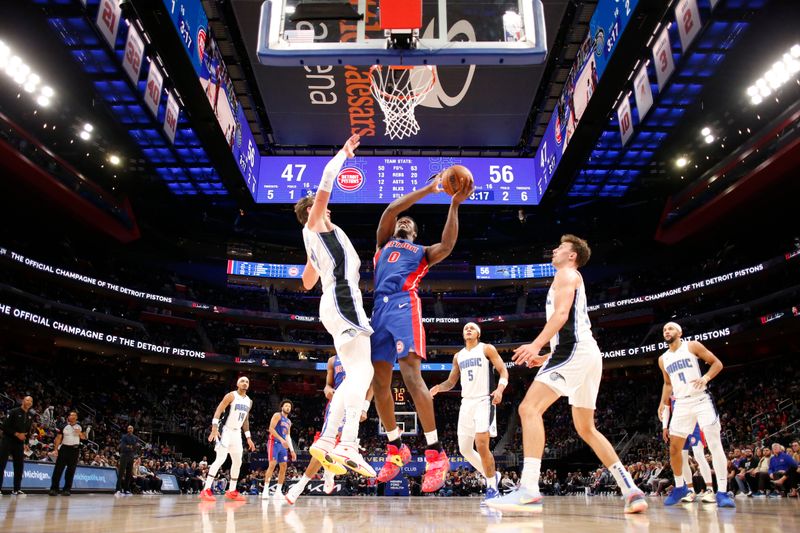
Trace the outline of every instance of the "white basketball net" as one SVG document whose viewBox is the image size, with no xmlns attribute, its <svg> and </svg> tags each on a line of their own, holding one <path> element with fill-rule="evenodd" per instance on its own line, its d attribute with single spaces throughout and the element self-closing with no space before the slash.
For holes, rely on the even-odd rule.
<svg viewBox="0 0 800 533">
<path fill-rule="evenodd" d="M 383 67 L 378 64 L 370 68 L 371 88 L 372 94 L 378 102 L 384 114 L 385 134 L 392 139 L 402 139 L 415 135 L 420 131 L 420 127 L 415 117 L 415 109 L 436 84 L 436 69 L 431 66 L 418 67 L 396 66 Z"/>
</svg>

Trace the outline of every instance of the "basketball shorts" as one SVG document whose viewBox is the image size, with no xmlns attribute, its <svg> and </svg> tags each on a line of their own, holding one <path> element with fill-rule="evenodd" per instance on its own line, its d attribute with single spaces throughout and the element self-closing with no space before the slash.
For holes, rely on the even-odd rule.
<svg viewBox="0 0 800 533">
<path fill-rule="evenodd" d="M 694 432 L 695 426 L 699 425 L 699 429 L 704 429 L 715 424 L 718 420 L 718 415 L 710 397 L 706 392 L 698 395 L 681 398 L 676 399 L 672 415 L 669 426 L 669 432 L 671 436 L 685 438 Z"/>
<path fill-rule="evenodd" d="M 402 292 L 391 296 L 376 297 L 371 322 L 374 332 L 371 337 L 371 353 L 373 362 L 381 361 L 393 364 L 399 359 L 405 358 L 411 350 L 425 360 L 426 338 L 421 316 L 421 304 L 418 296 L 406 292 Z"/>
<path fill-rule="evenodd" d="M 566 396 L 573 407 L 595 409 L 602 373 L 602 354 L 595 342 L 579 342 L 569 346 L 558 345 L 550 358 L 540 370 L 534 380 L 545 384 L 562 396 Z"/>
<path fill-rule="evenodd" d="M 462 398 L 458 419 L 457 434 L 462 435 L 474 436 L 477 433 L 489 433 L 490 437 L 497 437 L 496 411 L 496 407 L 492 405 L 490 396 L 485 396 L 476 398 Z"/>
<path fill-rule="evenodd" d="M 347 286 L 342 289 L 337 288 L 333 291 L 325 293 L 321 299 L 320 308 L 320 320 L 328 332 L 333 338 L 334 346 L 338 352 L 343 346 L 360 334 L 371 335 L 373 330 L 363 308 L 360 291 L 355 296 Z M 338 293 L 331 296 L 331 292 Z M 341 291 L 346 294 L 337 294 Z"/>
<path fill-rule="evenodd" d="M 217 442 L 215 449 L 217 451 L 223 451 L 230 454 L 234 454 L 238 453 L 240 456 L 243 452 L 243 446 L 241 434 L 241 430 L 233 430 L 226 427 L 223 427 L 222 433 Z"/>
<path fill-rule="evenodd" d="M 696 446 L 706 446 L 704 436 L 700 428 L 698 423 L 693 432 L 688 436 L 684 445 L 684 450 L 690 450 Z"/>
<path fill-rule="evenodd" d="M 278 441 L 271 437 L 270 437 L 268 441 L 268 461 L 275 461 L 278 463 L 288 463 L 288 450 Z"/>
</svg>

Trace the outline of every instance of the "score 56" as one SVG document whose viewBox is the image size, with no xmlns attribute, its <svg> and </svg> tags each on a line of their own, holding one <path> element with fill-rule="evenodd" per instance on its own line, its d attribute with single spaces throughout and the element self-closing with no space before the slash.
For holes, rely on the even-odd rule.
<svg viewBox="0 0 800 533">
<path fill-rule="evenodd" d="M 510 184 L 514 181 L 513 169 L 511 165 L 489 165 L 489 178 L 492 183 L 498 183 L 502 182 Z"/>
</svg>

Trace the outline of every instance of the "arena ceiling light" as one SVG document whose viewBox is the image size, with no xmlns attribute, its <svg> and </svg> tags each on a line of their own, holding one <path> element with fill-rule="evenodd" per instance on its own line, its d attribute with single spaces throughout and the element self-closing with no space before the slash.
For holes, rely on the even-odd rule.
<svg viewBox="0 0 800 533">
<path fill-rule="evenodd" d="M 110 164 L 117 166 L 121 163 L 121 159 L 118 155 L 114 154 L 111 154 L 108 159 Z"/>
<path fill-rule="evenodd" d="M 800 44 L 795 44 L 777 61 L 773 65 L 766 73 L 747 89 L 747 93 L 753 105 L 757 105 L 786 83 L 795 77 L 800 70 Z"/>
<path fill-rule="evenodd" d="M 675 162 L 675 163 L 678 168 L 682 168 L 686 166 L 688 162 L 687 158 L 683 157 L 679 157 Z"/>
<path fill-rule="evenodd" d="M 10 47 L 0 39 L 0 71 L 2 71 L 26 92 L 35 96 L 35 100 L 39 106 L 44 107 L 49 106 L 55 93 L 51 87 L 41 85 L 42 79 L 37 73 L 33 72 L 32 68 L 24 62 L 23 58 L 13 53 Z"/>
</svg>

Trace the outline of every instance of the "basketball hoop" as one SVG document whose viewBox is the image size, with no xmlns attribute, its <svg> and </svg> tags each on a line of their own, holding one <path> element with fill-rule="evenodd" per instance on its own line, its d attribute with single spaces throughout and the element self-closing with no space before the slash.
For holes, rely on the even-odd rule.
<svg viewBox="0 0 800 533">
<path fill-rule="evenodd" d="M 428 65 L 422 67 L 402 66 L 387 66 L 375 65 L 370 68 L 370 80 L 371 92 L 379 104 L 384 114 L 384 121 L 386 128 L 386 135 L 393 139 L 401 139 L 415 135 L 420 131 L 420 127 L 415 117 L 415 108 L 435 86 L 436 80 L 436 68 Z"/>
</svg>

